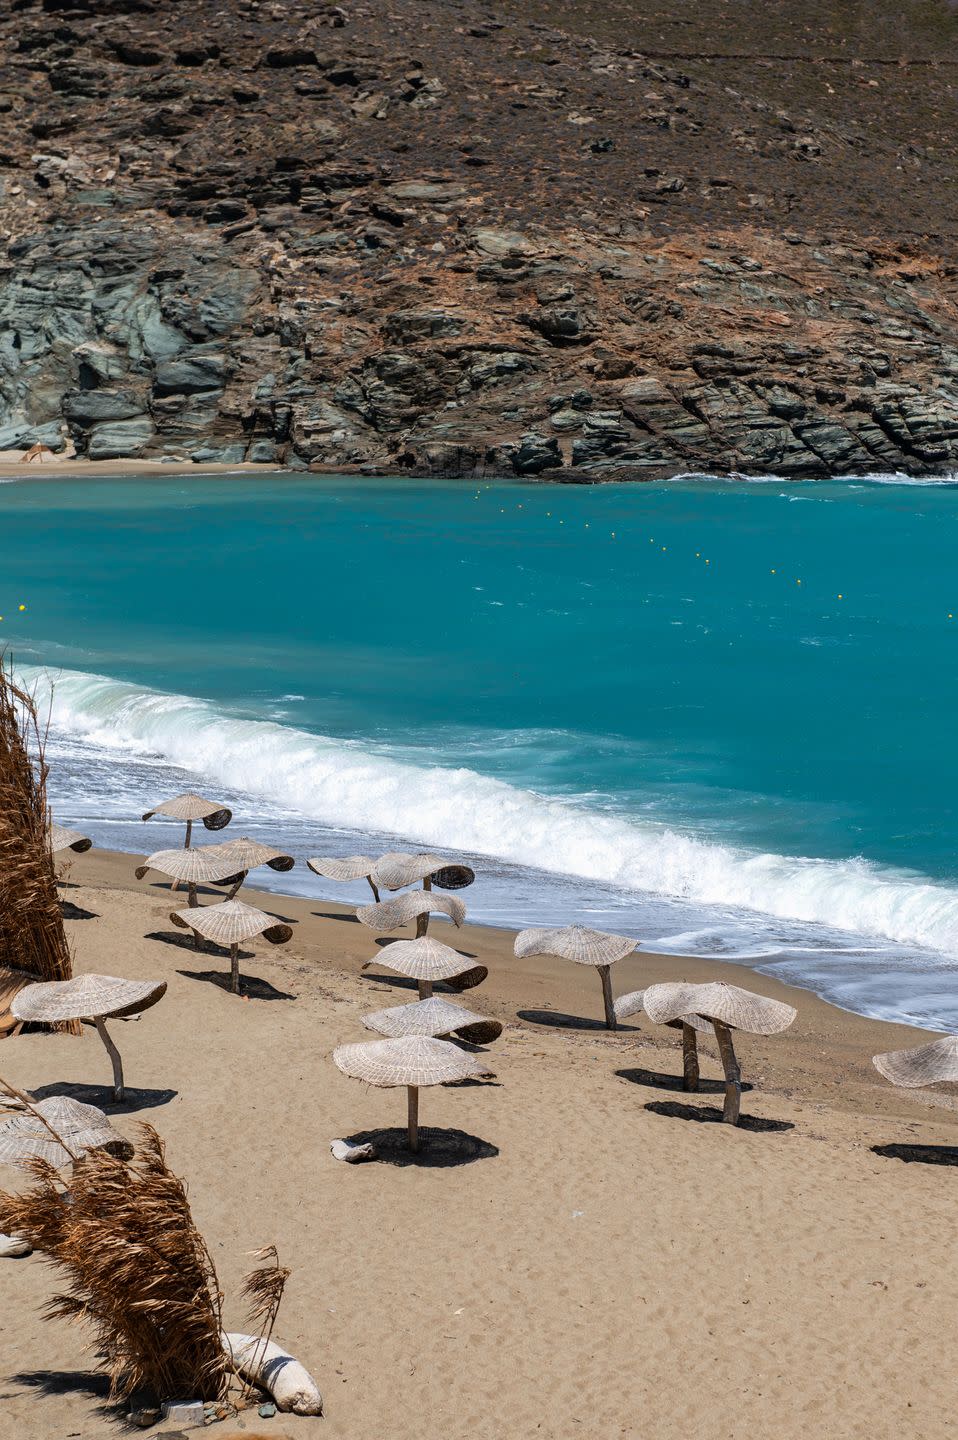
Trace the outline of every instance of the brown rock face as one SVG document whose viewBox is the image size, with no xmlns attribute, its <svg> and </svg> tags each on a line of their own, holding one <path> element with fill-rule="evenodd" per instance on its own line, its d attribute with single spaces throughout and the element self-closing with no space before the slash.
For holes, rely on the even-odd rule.
<svg viewBox="0 0 958 1440">
<path fill-rule="evenodd" d="M 958 214 L 954 206 L 958 13 L 942 0 L 840 7 L 815 0 L 771 0 L 760 8 L 702 0 L 694 6 L 603 0 L 388 0 L 382 4 L 271 3 L 266 0 L 12 0 L 0 14 L 0 449 L 70 440 L 91 457 L 151 456 L 469 475 L 518 474 L 560 480 L 643 479 L 696 470 L 806 476 L 883 471 L 944 473 L 958 466 Z"/>
</svg>

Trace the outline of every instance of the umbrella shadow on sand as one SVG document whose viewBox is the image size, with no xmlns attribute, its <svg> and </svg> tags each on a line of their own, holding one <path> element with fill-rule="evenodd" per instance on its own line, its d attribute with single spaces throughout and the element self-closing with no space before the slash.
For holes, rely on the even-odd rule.
<svg viewBox="0 0 958 1440">
<path fill-rule="evenodd" d="M 723 1123 L 723 1110 L 713 1106 L 693 1106 L 674 1101 L 653 1101 L 646 1104 L 644 1108 L 650 1112 L 672 1118 L 703 1123 Z M 795 1126 L 792 1122 L 776 1120 L 764 1117 L 741 1114 L 737 1123 L 739 1129 L 761 1133 L 782 1133 L 793 1130 Z M 724 1085 L 720 1085 L 720 1089 L 724 1090 Z"/>
<path fill-rule="evenodd" d="M 661 1089 L 685 1093 L 682 1077 L 662 1072 L 651 1071 L 640 1067 L 618 1069 L 614 1072 L 616 1076 L 635 1084 Z M 701 1077 L 698 1083 L 698 1093 L 707 1094 L 725 1094 L 725 1082 Z M 747 1082 L 742 1083 L 742 1092 L 750 1090 L 754 1087 Z"/>
<path fill-rule="evenodd" d="M 134 1113 L 143 1110 L 156 1108 L 170 1103 L 178 1094 L 177 1090 L 125 1087 L 125 1099 L 119 1103 L 114 1101 L 111 1087 L 105 1085 L 85 1084 L 66 1082 L 53 1082 L 30 1089 L 30 1093 L 36 1101 L 57 1096 L 67 1097 L 84 1104 L 93 1105 L 114 1115 Z"/>
<path fill-rule="evenodd" d="M 19 1372 L 7 1377 L 9 1383 L 49 1396 L 81 1395 L 102 1402 L 97 1408 L 104 1418 L 118 1418 L 124 1407 L 107 1403 L 110 1389 L 109 1377 L 104 1373 L 84 1371 L 37 1370 Z"/>
<path fill-rule="evenodd" d="M 61 897 L 60 902 L 61 915 L 64 920 L 89 920 L 99 918 L 98 914 L 77 905 L 73 902 Z"/>
<path fill-rule="evenodd" d="M 451 1168 L 498 1156 L 500 1152 L 497 1146 L 456 1128 L 419 1127 L 419 1150 L 415 1153 L 410 1151 L 407 1131 L 404 1127 L 366 1130 L 344 1137 L 349 1145 L 373 1144 L 379 1161 L 399 1167 L 412 1166 L 423 1168 Z"/>
<path fill-rule="evenodd" d="M 873 1153 L 883 1158 L 893 1158 L 909 1163 L 915 1162 L 935 1165 L 958 1166 L 958 1147 L 943 1145 L 911 1144 L 904 1143 L 893 1143 L 870 1147 Z"/>
<path fill-rule="evenodd" d="M 606 1021 L 549 1010 L 517 1010 L 517 1017 L 525 1022 L 553 1028 L 608 1032 L 608 1027 Z M 616 1033 L 625 1033 L 634 1032 L 639 1028 L 619 1023 Z"/>
<path fill-rule="evenodd" d="M 269 982 L 259 977 L 244 974 L 240 980 L 240 997 L 257 1000 L 271 1001 L 276 1000 L 295 1001 L 298 997 L 290 993 L 279 990 Z M 180 969 L 176 973 L 185 978 L 214 985 L 227 993 L 231 993 L 231 979 L 229 970 L 221 971 L 195 971 Z M 251 953 L 245 955 L 240 951 L 240 959 L 253 958 Z"/>
</svg>

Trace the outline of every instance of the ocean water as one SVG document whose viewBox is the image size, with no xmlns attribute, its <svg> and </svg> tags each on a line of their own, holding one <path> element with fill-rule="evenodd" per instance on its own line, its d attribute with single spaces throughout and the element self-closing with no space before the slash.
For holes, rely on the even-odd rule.
<svg viewBox="0 0 958 1440">
<path fill-rule="evenodd" d="M 958 636 L 958 485 L 944 484 L 683 480 L 651 485 L 583 487 L 259 475 L 24 480 L 0 487 L 0 641 L 50 712 L 55 812 L 112 848 L 147 851 L 176 842 L 180 828 L 137 818 L 154 802 L 190 785 L 234 806 L 233 832 L 271 837 L 302 857 L 413 843 L 473 856 L 481 879 L 465 896 L 473 918 L 492 923 L 586 922 L 633 932 L 650 948 L 740 960 L 862 1012 L 941 1028 L 958 1025 L 958 857 L 956 851 Z M 262 882 L 320 897 L 360 900 L 365 888 L 328 884 L 300 867 Z"/>
</svg>

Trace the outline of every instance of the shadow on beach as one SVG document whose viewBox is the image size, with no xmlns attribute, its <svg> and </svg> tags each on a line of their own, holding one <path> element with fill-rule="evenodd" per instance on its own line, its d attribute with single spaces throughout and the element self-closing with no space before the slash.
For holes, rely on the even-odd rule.
<svg viewBox="0 0 958 1440">
<path fill-rule="evenodd" d="M 279 990 L 269 982 L 259 977 L 241 974 L 240 979 L 240 990 L 236 998 L 243 998 L 268 1001 L 276 1000 L 295 1001 L 298 997 L 290 993 Z M 230 994 L 231 974 L 227 971 L 195 971 L 180 969 L 176 973 L 185 978 L 213 985 Z"/>
<path fill-rule="evenodd" d="M 616 1070 L 615 1075 L 635 1084 L 685 1093 L 681 1076 L 634 1067 Z M 697 1094 L 724 1094 L 725 1085 L 723 1081 L 700 1077 Z M 743 1094 L 754 1087 L 747 1082 L 743 1082 L 741 1087 Z"/>
<path fill-rule="evenodd" d="M 60 898 L 60 908 L 63 919 L 76 921 L 100 918 L 98 913 L 87 910 L 66 899 Z"/>
<path fill-rule="evenodd" d="M 371 1144 L 375 1147 L 379 1161 L 399 1167 L 416 1166 L 423 1168 L 451 1168 L 498 1156 L 499 1150 L 497 1146 L 460 1130 L 419 1127 L 420 1149 L 415 1155 L 409 1150 L 407 1132 L 405 1128 L 367 1130 L 345 1137 L 347 1144 L 354 1145 Z"/>
<path fill-rule="evenodd" d="M 37 1087 L 31 1087 L 31 1094 L 36 1101 L 57 1096 L 67 1097 L 84 1104 L 92 1105 L 116 1115 L 132 1113 L 142 1110 L 157 1108 L 170 1103 L 179 1093 L 174 1089 L 143 1089 L 125 1086 L 125 1098 L 121 1103 L 114 1102 L 112 1088 L 108 1085 L 83 1084 L 68 1082 L 53 1082 Z"/>
<path fill-rule="evenodd" d="M 578 1016 L 556 1011 L 533 1009 L 516 1011 L 518 1018 L 529 1023 L 554 1028 L 602 1032 L 607 1034 L 622 1033 L 635 1033 L 639 1027 L 619 1023 L 615 1032 L 609 1030 L 604 1020 Z"/>
<path fill-rule="evenodd" d="M 7 1377 L 9 1382 L 53 1397 L 71 1394 L 83 1394 L 93 1399 L 108 1401 L 110 1389 L 109 1377 L 101 1372 L 39 1370 L 20 1372 Z M 121 1407 L 101 1407 L 103 1414 L 121 1413 Z"/>
<path fill-rule="evenodd" d="M 722 1123 L 722 1109 L 712 1106 L 693 1106 L 673 1101 L 653 1101 L 646 1104 L 644 1108 L 653 1113 L 673 1118 L 704 1123 Z M 737 1128 L 758 1133 L 782 1133 L 795 1129 L 793 1122 L 775 1120 L 763 1117 L 741 1114 Z"/>
<path fill-rule="evenodd" d="M 942 1145 L 911 1144 L 905 1143 L 892 1143 L 887 1145 L 871 1146 L 872 1152 L 880 1157 L 897 1159 L 909 1163 L 920 1163 L 943 1166 L 958 1166 L 958 1147 Z"/>
</svg>

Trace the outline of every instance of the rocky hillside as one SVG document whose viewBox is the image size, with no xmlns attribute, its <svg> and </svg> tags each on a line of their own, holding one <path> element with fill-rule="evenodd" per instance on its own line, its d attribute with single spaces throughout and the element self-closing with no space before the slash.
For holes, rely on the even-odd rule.
<svg viewBox="0 0 958 1440">
<path fill-rule="evenodd" d="M 871 471 L 942 472 L 958 466 L 958 211 L 954 203 L 958 11 L 943 0 L 859 3 L 620 0 L 388 0 L 338 4 L 221 0 L 6 0 L 0 25 L 0 451 L 40 442 L 100 459 L 130 456 L 456 474 L 544 474 L 557 479 L 647 478 L 696 469 L 801 476 Z"/>
</svg>

